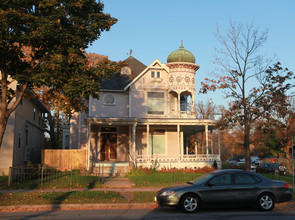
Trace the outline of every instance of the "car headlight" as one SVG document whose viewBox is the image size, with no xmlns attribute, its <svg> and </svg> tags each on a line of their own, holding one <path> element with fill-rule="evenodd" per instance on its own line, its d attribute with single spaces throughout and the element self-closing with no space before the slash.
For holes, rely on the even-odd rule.
<svg viewBox="0 0 295 220">
<path fill-rule="evenodd" d="M 160 195 L 165 196 L 169 196 L 175 193 L 176 192 L 171 190 L 169 191 L 165 191 Z"/>
</svg>

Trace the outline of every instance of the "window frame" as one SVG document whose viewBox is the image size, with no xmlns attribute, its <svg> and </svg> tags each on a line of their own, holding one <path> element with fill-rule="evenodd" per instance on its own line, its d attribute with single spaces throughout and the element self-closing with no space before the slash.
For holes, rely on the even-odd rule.
<svg viewBox="0 0 295 220">
<path fill-rule="evenodd" d="M 22 148 L 21 147 L 22 139 L 22 131 L 19 131 L 18 134 L 18 149 Z"/>
<path fill-rule="evenodd" d="M 115 95 L 111 93 L 106 93 L 108 94 L 104 94 L 103 99 L 103 105 L 109 106 L 113 106 L 116 105 L 116 99 Z M 105 102 L 105 98 L 108 96 L 112 96 L 114 100 L 112 103 Z"/>
<path fill-rule="evenodd" d="M 211 184 L 215 186 L 228 186 L 233 185 L 233 175 L 230 173 L 223 173 L 218 175 L 217 175 L 211 178 L 207 183 L 209 185 Z M 223 176 L 224 175 L 229 175 L 230 179 L 230 183 L 228 184 L 215 184 L 217 183 L 212 184 L 211 180 L 212 182 L 212 180 Z"/>
<path fill-rule="evenodd" d="M 33 112 L 33 119 L 35 122 L 36 118 L 36 107 L 34 105 Z"/>
<path fill-rule="evenodd" d="M 149 132 L 148 136 L 149 142 L 148 151 L 150 155 L 166 155 L 167 153 L 167 133 L 166 129 L 151 129 Z M 154 150 L 156 149 L 152 148 L 152 139 L 151 141 L 152 136 L 161 136 L 163 137 L 165 142 L 164 145 L 164 152 L 159 153 L 155 153 Z M 152 134 L 154 133 L 160 133 L 158 134 Z M 164 134 L 161 134 L 162 133 Z"/>
<path fill-rule="evenodd" d="M 162 70 L 158 69 L 152 69 L 150 75 L 151 81 L 155 81 L 160 82 L 162 81 L 161 75 L 162 77 Z"/>
<path fill-rule="evenodd" d="M 246 173 L 236 173 L 234 174 L 233 175 L 233 179 L 234 185 L 253 185 L 258 184 L 262 182 L 262 180 L 258 177 L 257 176 Z M 237 175 L 246 175 L 250 177 L 254 180 L 254 183 L 237 183 L 236 178 Z"/>
<path fill-rule="evenodd" d="M 166 97 L 166 92 L 164 91 L 155 91 L 157 92 L 151 91 L 147 91 L 146 94 L 147 99 L 146 103 L 147 107 L 146 112 L 147 110 L 147 115 L 158 116 L 162 116 L 166 114 L 166 101 L 165 103 Z M 150 106 L 149 103 L 150 105 L 149 101 L 152 101 L 153 98 L 155 102 L 155 98 L 156 99 L 158 98 L 151 97 L 149 97 L 150 92 L 151 93 L 159 93 L 163 94 L 163 97 L 161 98 L 163 102 L 162 111 L 164 113 L 151 113 L 153 112 L 149 110 Z M 160 99 L 160 98 L 157 99 L 161 100 Z"/>
</svg>

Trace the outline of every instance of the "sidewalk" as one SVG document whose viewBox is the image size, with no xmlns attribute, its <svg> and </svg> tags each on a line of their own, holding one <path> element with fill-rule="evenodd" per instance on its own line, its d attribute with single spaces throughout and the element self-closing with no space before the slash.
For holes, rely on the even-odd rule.
<svg viewBox="0 0 295 220">
<path fill-rule="evenodd" d="M 159 207 L 155 202 L 143 203 L 131 203 L 110 203 L 88 204 L 62 204 L 40 205 L 27 205 L 5 206 L 0 206 L 0 212 L 5 212 L 28 211 L 43 211 L 66 210 L 78 210 L 101 209 L 153 209 Z M 147 192 L 149 191 L 154 192 L 159 190 L 163 187 L 154 188 L 156 187 L 150 187 L 134 188 L 135 184 L 127 178 L 119 178 L 121 177 L 108 180 L 103 184 L 102 188 L 70 189 L 33 189 L 11 190 L 0 190 L 0 193 L 20 193 L 29 192 L 33 193 L 38 192 L 56 192 L 91 191 L 109 191 L 120 192 L 121 196 L 127 199 L 128 201 L 132 199 L 129 192 Z"/>
</svg>

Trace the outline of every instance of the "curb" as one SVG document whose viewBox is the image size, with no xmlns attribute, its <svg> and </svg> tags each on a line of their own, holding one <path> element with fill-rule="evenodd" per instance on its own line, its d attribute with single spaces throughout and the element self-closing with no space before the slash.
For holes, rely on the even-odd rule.
<svg viewBox="0 0 295 220">
<path fill-rule="evenodd" d="M 108 209 L 153 209 L 158 207 L 159 206 L 155 203 L 152 202 L 148 203 L 112 203 L 106 204 L 108 203 L 98 204 L 63 204 L 41 205 L 30 205 L 8 206 L 0 206 L 0 213 L 3 212 L 16 212 L 37 211 L 47 211 L 68 210 L 91 210 Z"/>
</svg>

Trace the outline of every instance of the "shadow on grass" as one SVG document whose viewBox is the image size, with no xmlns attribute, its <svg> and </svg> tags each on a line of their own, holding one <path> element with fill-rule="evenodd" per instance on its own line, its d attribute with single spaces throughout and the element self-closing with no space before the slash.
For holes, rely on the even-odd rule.
<svg viewBox="0 0 295 220">
<path fill-rule="evenodd" d="M 87 187 L 88 189 L 92 189 L 95 188 L 96 184 L 99 182 L 101 182 L 100 178 L 97 178 L 95 179 L 89 183 Z"/>
<path fill-rule="evenodd" d="M 63 202 L 69 198 L 69 196 L 74 192 L 70 191 L 66 193 L 61 195 L 62 196 L 58 196 L 52 203 L 52 208 L 53 212 L 55 210 L 60 210 L 61 208 L 61 204 L 63 204 Z"/>
</svg>

